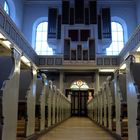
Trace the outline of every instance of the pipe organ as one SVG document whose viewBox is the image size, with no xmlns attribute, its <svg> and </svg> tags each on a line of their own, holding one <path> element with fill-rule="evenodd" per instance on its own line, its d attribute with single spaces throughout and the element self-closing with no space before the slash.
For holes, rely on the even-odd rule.
<svg viewBox="0 0 140 140">
<path fill-rule="evenodd" d="M 75 0 L 73 4 L 70 0 L 62 0 L 62 10 L 61 14 L 58 15 L 58 9 L 56 8 L 50 8 L 49 11 L 49 21 L 48 38 L 49 40 L 54 39 L 60 40 L 61 39 L 64 57 L 64 61 L 92 61 L 90 60 L 94 61 L 96 60 L 96 56 L 98 44 L 98 40 L 102 40 L 101 41 L 104 45 L 103 49 L 111 43 L 111 25 L 110 8 L 101 8 L 98 13 L 97 5 L 97 1 L 95 0 L 90 0 L 87 2 L 83 0 Z"/>
</svg>

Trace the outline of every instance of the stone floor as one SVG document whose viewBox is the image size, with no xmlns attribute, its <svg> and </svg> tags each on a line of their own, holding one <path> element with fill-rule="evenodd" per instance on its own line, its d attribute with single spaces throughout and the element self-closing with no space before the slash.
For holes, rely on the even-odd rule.
<svg viewBox="0 0 140 140">
<path fill-rule="evenodd" d="M 50 131 L 46 134 L 38 139 L 39 140 L 115 140 L 115 138 L 114 138 L 109 134 L 101 128 L 99 127 L 90 120 L 87 118 L 85 118 L 73 117 L 64 122 L 55 128 Z"/>
</svg>

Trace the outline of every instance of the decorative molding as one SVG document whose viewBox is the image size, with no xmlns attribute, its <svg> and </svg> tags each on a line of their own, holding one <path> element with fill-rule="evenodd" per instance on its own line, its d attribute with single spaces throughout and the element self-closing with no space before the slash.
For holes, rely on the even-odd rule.
<svg viewBox="0 0 140 140">
<path fill-rule="evenodd" d="M 49 1 L 43 0 L 27 0 L 23 3 L 26 4 L 40 4 L 53 5 L 57 5 L 55 4 L 60 5 L 63 3 L 61 1 L 55 0 L 49 0 L 51 1 L 47 0 Z"/>
<path fill-rule="evenodd" d="M 127 6 L 125 5 L 135 6 L 136 4 L 136 2 L 132 0 L 99 0 L 97 3 L 100 5 L 105 4 L 103 5 L 107 4 L 111 5 L 109 4 L 114 5 L 123 5 Z"/>
<path fill-rule="evenodd" d="M 15 46 L 20 49 L 21 49 L 23 54 L 25 53 L 32 61 L 33 63 L 37 64 L 37 55 L 35 51 L 34 51 L 32 47 L 25 38 L 22 32 L 18 29 L 16 25 L 12 20 L 5 12 L 1 6 L 0 9 L 0 32 L 4 34 L 4 35 L 13 45 L 14 46 Z"/>
<path fill-rule="evenodd" d="M 126 55 L 128 55 L 129 52 L 135 51 L 138 47 L 140 43 L 140 24 L 139 24 L 131 36 L 128 41 L 125 45 L 125 46 L 122 51 L 121 50 L 119 57 L 120 55 L 120 62 L 121 64 L 123 60 L 124 62 Z"/>
<path fill-rule="evenodd" d="M 126 5 L 131 5 L 131 6 L 136 4 L 137 3 L 133 0 L 99 0 L 96 2 L 100 5 L 105 4 L 110 4 L 117 5 L 115 4 L 119 5 L 123 5 L 121 4 Z M 62 1 L 60 0 L 25 0 L 24 3 L 25 4 L 45 4 L 50 5 L 57 4 L 61 5 L 62 3 Z"/>
<path fill-rule="evenodd" d="M 71 66 L 77 65 L 80 66 L 90 66 L 95 68 L 101 66 L 102 68 L 102 66 L 106 67 L 110 66 L 108 67 L 117 67 L 119 64 L 119 57 L 117 56 L 98 56 L 96 59 L 96 61 L 89 60 L 85 61 L 81 60 L 82 61 L 75 60 L 71 61 L 73 60 L 63 60 L 63 57 L 61 56 L 56 56 L 58 57 L 54 56 L 39 56 L 39 66 L 42 67 L 55 67 L 62 66 L 60 67 Z"/>
</svg>

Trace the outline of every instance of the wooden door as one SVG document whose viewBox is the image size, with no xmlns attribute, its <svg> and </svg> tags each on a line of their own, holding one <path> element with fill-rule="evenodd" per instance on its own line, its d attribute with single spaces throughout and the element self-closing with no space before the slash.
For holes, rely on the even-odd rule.
<svg viewBox="0 0 140 140">
<path fill-rule="evenodd" d="M 88 95 L 88 91 L 83 91 L 77 90 L 79 91 L 72 91 L 71 98 L 72 103 L 71 106 L 71 115 L 74 116 L 87 116 L 87 103 Z"/>
</svg>

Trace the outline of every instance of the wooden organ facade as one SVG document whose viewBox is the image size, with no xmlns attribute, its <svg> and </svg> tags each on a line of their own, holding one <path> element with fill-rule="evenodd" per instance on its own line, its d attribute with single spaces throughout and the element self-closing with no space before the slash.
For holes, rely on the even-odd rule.
<svg viewBox="0 0 140 140">
<path fill-rule="evenodd" d="M 111 40 L 111 25 L 110 8 L 102 8 L 100 9 L 101 13 L 98 13 L 97 6 L 97 1 L 95 0 L 89 0 L 87 4 L 84 0 L 75 0 L 73 5 L 70 1 L 71 0 L 62 0 L 62 13 L 58 15 L 58 9 L 56 8 L 49 8 L 49 18 L 48 35 L 48 39 L 55 39 L 60 40 L 64 43 L 61 44 L 63 49 L 62 48 L 63 51 L 64 61 L 96 61 L 96 56 L 98 44 L 98 39 L 103 41 L 107 40 L 110 44 Z"/>
</svg>

